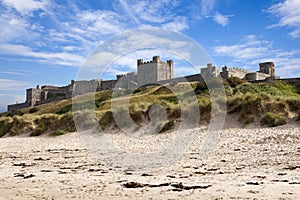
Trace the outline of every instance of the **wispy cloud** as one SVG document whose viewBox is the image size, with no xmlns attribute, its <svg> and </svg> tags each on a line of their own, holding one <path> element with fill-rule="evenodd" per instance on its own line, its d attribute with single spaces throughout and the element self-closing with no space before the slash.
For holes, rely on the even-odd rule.
<svg viewBox="0 0 300 200">
<path fill-rule="evenodd" d="M 36 52 L 34 51 L 29 47 L 21 45 L 7 44 L 0 44 L 0 54 L 5 55 L 11 55 L 20 56 L 39 59 L 37 60 L 40 62 L 44 62 L 61 65 L 74 66 L 78 66 L 83 62 L 84 58 L 78 55 L 62 52 L 54 53 L 56 52 Z"/>
<path fill-rule="evenodd" d="M 299 76 L 299 67 L 298 63 L 300 62 L 300 50 L 289 51 L 285 51 L 280 49 L 273 49 L 273 41 L 261 40 L 255 35 L 247 35 L 238 43 L 230 45 L 223 45 L 214 47 L 213 50 L 214 57 L 225 57 L 230 60 L 232 60 L 230 64 L 250 68 L 257 70 L 257 67 L 260 62 L 272 61 L 276 63 L 276 70 L 277 74 L 283 77 L 292 77 Z"/>
<path fill-rule="evenodd" d="M 126 2 L 130 5 L 131 9 L 130 9 L 132 14 L 137 17 L 145 23 L 164 23 L 170 20 L 175 16 L 173 12 L 172 13 L 172 9 L 178 6 L 178 1 L 176 0 L 155 0 L 149 1 L 151 0 L 139 1 L 133 0 L 129 0 Z"/>
<path fill-rule="evenodd" d="M 95 48 L 98 42 L 105 39 L 113 34 L 123 31 L 125 26 L 122 22 L 123 18 L 114 11 L 102 10 L 90 10 L 74 9 L 74 13 L 70 12 L 62 13 L 65 8 L 60 4 L 61 10 L 55 13 L 51 11 L 56 5 L 48 0 L 39 1 L 31 0 L 20 1 L 16 0 L 2 0 L 0 3 L 1 8 L 0 21 L 2 27 L 0 31 L 0 54 L 7 56 L 20 56 L 18 59 L 25 57 L 32 61 L 43 63 L 70 66 L 80 66 L 85 56 L 91 49 Z M 44 23 L 43 19 L 44 15 L 48 15 L 48 20 L 52 20 L 55 25 L 49 27 L 49 23 Z M 45 12 L 42 17 L 40 11 Z"/>
<path fill-rule="evenodd" d="M 23 74 L 19 72 L 9 71 L 0 71 L 0 74 L 7 74 L 12 75 L 16 75 L 20 76 L 23 75 Z"/>
<path fill-rule="evenodd" d="M 214 21 L 224 27 L 225 26 L 227 26 L 230 20 L 228 19 L 233 16 L 231 15 L 223 15 L 218 12 L 217 12 L 213 18 Z"/>
<path fill-rule="evenodd" d="M 30 74 L 36 74 L 36 72 L 28 70 L 26 70 L 14 69 L 10 67 L 5 67 L 1 66 L 2 69 L 0 70 L 0 74 L 6 74 L 13 75 L 22 76 Z"/>
<path fill-rule="evenodd" d="M 22 42 L 31 40 L 31 39 L 40 37 L 39 36 L 39 32 L 38 34 L 35 30 L 32 30 L 35 25 L 30 23 L 27 19 L 16 14 L 8 10 L 2 10 L 0 14 L 0 22 L 1 26 L 0 35 L 0 41 L 1 43 L 5 42 L 14 41 L 22 41 Z"/>
<path fill-rule="evenodd" d="M 0 79 L 0 90 L 8 91 L 11 90 L 23 90 L 25 88 L 30 86 L 30 84 L 26 82 L 16 80 L 8 79 Z"/>
<path fill-rule="evenodd" d="M 25 59 L 42 63 L 71 66 L 80 66 L 85 56 L 98 45 L 113 35 L 128 29 L 144 27 L 157 27 L 177 31 L 183 31 L 189 28 L 191 20 L 195 20 L 191 14 L 187 14 L 191 7 L 197 4 L 199 9 L 199 1 L 193 5 L 187 5 L 185 1 L 179 0 L 156 0 L 152 1 L 148 0 L 143 1 L 135 0 L 114 0 L 112 4 L 115 6 L 110 10 L 86 8 L 77 5 L 76 1 L 68 1 L 63 4 L 57 4 L 51 0 L 26 0 L 22 1 L 14 0 L 0 0 L 1 5 L 0 22 L 2 28 L 0 31 L 0 54 L 12 58 Z M 201 0 L 201 6 L 202 12 L 207 13 L 211 12 L 214 8 L 215 4 L 215 0 Z M 228 24 L 229 20 L 229 16 L 219 14 L 216 18 L 217 22 L 224 26 Z"/>
<path fill-rule="evenodd" d="M 73 23 L 70 23 L 70 27 L 73 32 L 76 32 L 80 34 L 86 34 L 91 36 L 95 36 L 95 34 L 101 35 L 114 34 L 124 30 L 124 26 L 121 22 L 121 16 L 119 16 L 116 12 L 110 11 L 103 11 L 97 10 L 99 11 L 83 11 L 79 13 L 77 13 L 78 20 Z M 74 27 L 72 26 L 75 25 Z"/>
<path fill-rule="evenodd" d="M 234 58 L 238 60 L 249 59 L 251 59 L 264 56 L 268 52 L 272 45 L 272 42 L 271 42 L 264 40 L 258 40 L 255 35 L 248 35 L 243 38 L 243 40 L 239 43 L 231 45 L 224 45 L 218 46 L 213 48 L 214 53 L 218 56 L 229 56 Z"/>
<path fill-rule="evenodd" d="M 122 65 L 132 69 L 136 68 L 136 58 L 141 57 L 145 57 L 146 55 L 145 51 L 147 50 L 147 55 L 156 55 L 154 50 L 150 50 L 155 48 L 160 49 L 170 49 L 179 52 L 183 57 L 188 58 L 191 56 L 187 50 L 190 46 L 189 42 L 182 40 L 182 38 L 177 38 L 177 40 L 168 37 L 170 36 L 165 32 L 158 32 L 157 29 L 148 29 L 141 29 L 134 32 L 131 31 L 123 33 L 123 34 L 113 39 L 116 41 L 109 41 L 109 45 L 104 48 L 96 49 L 89 57 L 83 66 L 94 71 L 102 71 L 102 69 L 97 66 L 107 66 L 107 64 L 117 58 L 121 55 L 130 50 L 134 49 L 137 53 L 130 56 L 126 54 L 126 57 L 131 59 L 124 62 L 124 58 L 118 60 L 117 65 Z M 140 49 L 143 47 L 144 49 Z"/>
<path fill-rule="evenodd" d="M 214 8 L 216 0 L 201 0 L 201 9 L 202 15 L 206 15 L 210 13 Z"/>
<path fill-rule="evenodd" d="M 143 1 L 133 0 L 119 0 L 120 5 L 114 6 L 121 12 L 126 12 L 130 19 L 135 22 L 136 27 L 146 27 L 144 26 L 153 27 L 159 27 L 163 28 L 177 31 L 181 31 L 189 28 L 188 20 L 187 16 L 180 15 L 179 12 L 175 12 L 175 11 L 187 9 L 187 5 L 185 5 L 183 1 L 177 0 L 156 0 L 152 1 L 148 0 Z"/>
<path fill-rule="evenodd" d="M 179 32 L 189 28 L 189 26 L 187 22 L 187 19 L 184 17 L 176 17 L 172 22 L 168 22 L 168 23 L 162 25 L 161 27 L 163 28 L 172 30 L 177 31 Z"/>
<path fill-rule="evenodd" d="M 119 0 L 119 2 L 122 6 L 126 12 L 134 22 L 138 25 L 140 25 L 140 23 L 136 16 L 133 14 L 131 7 L 130 9 L 129 7 L 126 0 Z"/>
<path fill-rule="evenodd" d="M 23 1 L 17 0 L 2 0 L 2 3 L 5 5 L 15 9 L 20 13 L 23 15 L 30 15 L 33 11 L 38 10 L 40 10 L 47 11 L 47 7 L 50 5 L 50 1 L 48 0 L 38 0 L 40 1 L 32 0 L 21 0 Z"/>
<path fill-rule="evenodd" d="M 292 37 L 300 37 L 300 1 L 298 0 L 285 0 L 281 2 L 274 5 L 270 7 L 267 11 L 268 12 L 279 18 L 279 22 L 276 24 L 270 26 L 267 28 L 284 27 L 289 27 L 293 29 L 295 29 L 289 33 Z"/>
</svg>

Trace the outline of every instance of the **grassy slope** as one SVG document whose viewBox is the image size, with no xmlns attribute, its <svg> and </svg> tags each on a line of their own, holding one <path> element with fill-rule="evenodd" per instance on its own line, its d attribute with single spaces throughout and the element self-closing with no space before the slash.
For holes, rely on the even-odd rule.
<svg viewBox="0 0 300 200">
<path fill-rule="evenodd" d="M 224 80 L 227 98 L 227 114 L 238 113 L 240 117 L 239 119 L 242 123 L 247 124 L 257 121 L 270 126 L 276 126 L 285 124 L 291 113 L 299 113 L 298 117 L 300 120 L 300 102 L 299 87 L 286 84 L 280 81 L 275 81 L 256 84 L 251 84 L 235 78 Z M 38 106 L 33 108 L 28 108 L 13 112 L 2 113 L 0 116 L 0 137 L 7 134 L 11 136 L 24 133 L 30 133 L 33 137 L 45 133 L 50 133 L 50 135 L 60 135 L 56 133 L 72 132 L 76 130 L 72 115 L 72 100 L 69 99 Z M 119 97 L 114 100 L 118 106 L 125 99 L 129 100 L 129 111 L 132 118 L 138 123 L 142 123 L 148 120 L 148 112 L 151 105 L 155 104 L 159 104 L 166 108 L 168 118 L 163 129 L 164 131 L 174 127 L 174 121 L 179 119 L 181 115 L 180 105 L 176 96 L 167 88 L 160 86 L 152 86 L 154 87 L 140 88 L 136 91 L 126 90 L 119 91 Z M 115 126 L 111 110 L 111 99 L 112 91 L 103 91 L 101 92 L 86 94 L 75 99 L 73 108 L 77 109 L 76 114 L 81 115 L 82 120 L 87 126 L 93 122 L 93 120 L 97 120 L 102 129 Z M 198 99 L 198 103 L 201 114 L 201 122 L 207 122 L 210 120 L 211 102 L 210 97 L 205 84 L 199 83 L 190 84 Z M 178 84 L 174 86 L 177 90 L 179 96 L 188 96 L 192 92 L 186 92 L 186 84 Z M 91 111 L 96 109 L 96 119 L 89 118 Z M 134 92 L 132 96 L 127 94 Z"/>
</svg>

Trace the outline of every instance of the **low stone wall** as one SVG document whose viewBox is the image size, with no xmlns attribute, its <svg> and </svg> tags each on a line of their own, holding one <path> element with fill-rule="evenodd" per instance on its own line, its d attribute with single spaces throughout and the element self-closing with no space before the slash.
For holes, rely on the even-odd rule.
<svg viewBox="0 0 300 200">
<path fill-rule="evenodd" d="M 91 80 L 89 81 L 77 81 L 76 80 L 75 85 L 73 89 L 73 95 L 79 95 L 92 92 L 96 92 L 97 90 L 100 86 L 100 81 L 95 80 Z"/>
<path fill-rule="evenodd" d="M 18 103 L 20 104 L 16 104 L 8 105 L 8 111 L 12 111 L 22 109 L 30 106 L 26 103 Z"/>
<path fill-rule="evenodd" d="M 270 77 L 270 75 L 258 72 L 252 72 L 254 73 L 250 73 L 246 74 L 245 79 L 248 81 L 265 80 Z"/>
<path fill-rule="evenodd" d="M 201 75 L 202 74 L 193 74 L 195 75 L 191 75 L 183 77 L 175 78 L 167 80 L 161 81 L 158 82 L 158 84 L 174 83 L 187 82 L 185 81 L 191 82 L 195 82 L 200 81 L 198 82 L 203 82 L 204 80 Z"/>
<path fill-rule="evenodd" d="M 289 84 L 299 84 L 300 86 L 300 78 L 288 78 L 284 79 L 276 79 L 274 80 L 279 80 Z M 254 81 L 250 81 L 248 82 L 254 83 L 258 83 L 270 81 L 271 80 L 256 80 Z"/>
<path fill-rule="evenodd" d="M 290 84 L 300 84 L 300 78 L 290 78 L 286 79 L 280 79 L 280 80 Z"/>
</svg>

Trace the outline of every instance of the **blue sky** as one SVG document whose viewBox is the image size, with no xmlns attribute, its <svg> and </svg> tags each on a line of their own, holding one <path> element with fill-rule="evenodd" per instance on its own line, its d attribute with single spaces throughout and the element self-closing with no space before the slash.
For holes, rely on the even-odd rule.
<svg viewBox="0 0 300 200">
<path fill-rule="evenodd" d="M 71 79 L 75 79 L 80 67 L 92 51 L 108 39 L 119 33 L 131 29 L 146 27 L 156 27 L 183 33 L 197 42 L 204 48 L 211 57 L 216 65 L 220 67 L 224 66 L 244 68 L 256 71 L 260 62 L 269 61 L 275 61 L 277 75 L 284 77 L 300 77 L 300 0 L 182 0 L 89 0 L 85 1 L 69 0 L 64 1 L 52 0 L 0 0 L 0 111 L 6 111 L 6 104 L 25 101 L 25 89 L 37 85 L 64 85 L 69 84 Z M 134 70 L 136 62 L 132 62 L 131 66 L 125 67 L 123 71 L 114 70 L 114 73 L 124 72 Z M 143 59 L 147 60 L 151 59 L 153 55 L 141 54 Z M 178 71 L 177 75 L 184 75 L 190 72 L 182 70 Z M 168 55 L 163 54 L 161 59 L 168 59 Z"/>
</svg>

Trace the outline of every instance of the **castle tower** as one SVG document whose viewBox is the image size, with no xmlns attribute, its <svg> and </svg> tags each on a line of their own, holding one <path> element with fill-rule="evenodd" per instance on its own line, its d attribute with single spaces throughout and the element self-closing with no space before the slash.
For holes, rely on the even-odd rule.
<svg viewBox="0 0 300 200">
<path fill-rule="evenodd" d="M 165 62 L 160 60 L 160 56 L 153 56 L 152 61 L 143 62 L 143 60 L 141 59 L 137 60 L 137 64 L 138 84 L 141 85 L 155 83 L 159 81 L 171 79 L 173 78 L 173 60 L 168 60 Z"/>
<path fill-rule="evenodd" d="M 34 106 L 38 104 L 41 100 L 41 96 L 42 90 L 38 88 L 30 88 L 26 90 L 26 103 L 30 106 Z"/>
<path fill-rule="evenodd" d="M 143 64 L 143 59 L 138 59 L 137 62 L 137 66 L 139 66 Z"/>
<path fill-rule="evenodd" d="M 273 62 L 263 62 L 265 63 L 260 63 L 259 65 L 260 69 L 259 72 L 263 73 L 268 74 L 272 77 L 270 78 L 275 78 L 275 63 Z"/>
<path fill-rule="evenodd" d="M 153 61 L 155 63 L 160 63 L 160 56 L 153 56 L 152 62 Z"/>
</svg>

